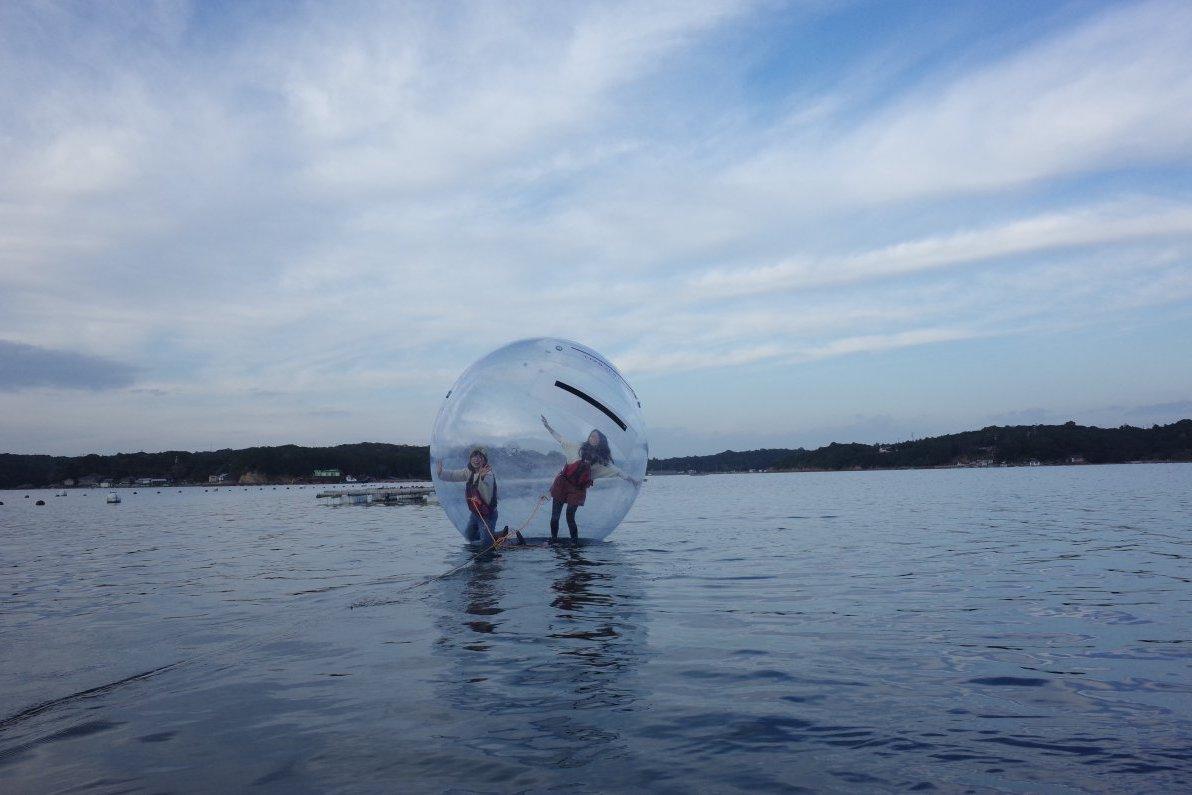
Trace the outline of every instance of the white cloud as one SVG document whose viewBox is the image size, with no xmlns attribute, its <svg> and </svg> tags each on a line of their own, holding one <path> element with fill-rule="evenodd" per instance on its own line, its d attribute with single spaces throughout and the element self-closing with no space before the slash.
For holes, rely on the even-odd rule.
<svg viewBox="0 0 1192 795">
<path fill-rule="evenodd" d="M 592 6 L 579 15 L 548 7 L 520 8 L 504 4 L 472 7 L 470 15 L 404 6 L 373 10 L 362 26 L 360 18 L 342 19 L 338 10 L 324 9 L 315 20 L 302 20 L 305 35 L 272 37 L 258 59 L 265 91 L 279 84 L 313 190 L 393 192 L 436 191 L 464 180 L 485 179 L 487 171 L 542 154 L 544 149 L 621 113 L 609 92 L 640 77 L 654 62 L 740 11 L 737 3 L 698 2 L 645 5 L 621 3 Z"/>
<path fill-rule="evenodd" d="M 166 5 L 78 15 L 70 5 L 0 10 L 0 178 L 0 339 L 134 362 L 142 373 L 139 387 L 174 396 L 175 409 L 154 405 L 165 427 L 204 400 L 232 413 L 268 389 L 334 430 L 343 399 L 376 417 L 375 396 L 388 393 L 412 418 L 389 427 L 416 438 L 440 388 L 474 357 L 512 338 L 548 333 L 584 339 L 640 378 L 711 369 L 733 372 L 1008 335 L 1056 333 L 1189 301 L 1192 211 L 1185 175 L 1192 164 L 1192 12 L 1180 4 L 1118 6 L 977 65 L 960 56 L 914 77 L 856 76 L 881 59 L 868 52 L 838 66 L 838 85 L 798 85 L 759 109 L 748 85 L 703 97 L 699 68 L 749 81 L 738 25 L 764 25 L 771 7 L 709 2 L 668 4 L 287 7 L 266 21 L 246 7 L 211 27 L 211 8 Z M 129 392 L 126 418 L 163 397 Z M 1103 178 L 1077 191 L 1064 181 L 1075 174 Z M 1167 179 L 1148 179 L 1143 166 L 1169 168 Z M 37 402 L 8 408 L 37 413 Z"/>
<path fill-rule="evenodd" d="M 775 199 L 804 206 L 846 202 L 870 203 L 995 190 L 1098 169 L 1170 161 L 1192 163 L 1188 143 L 1192 138 L 1192 70 L 1188 69 L 1188 52 L 1192 50 L 1192 8 L 1179 1 L 1121 5 L 1071 31 L 968 74 L 933 80 L 855 125 L 829 127 L 813 142 L 779 143 L 725 175 L 728 186 L 748 194 L 763 188 Z"/>
<path fill-rule="evenodd" d="M 979 229 L 971 229 L 902 242 L 851 255 L 780 263 L 760 267 L 710 270 L 691 279 L 690 286 L 694 294 L 723 296 L 787 290 L 864 281 L 1060 249 L 1125 243 L 1142 238 L 1192 238 L 1192 204 L 1127 201 L 1049 213 Z"/>
</svg>

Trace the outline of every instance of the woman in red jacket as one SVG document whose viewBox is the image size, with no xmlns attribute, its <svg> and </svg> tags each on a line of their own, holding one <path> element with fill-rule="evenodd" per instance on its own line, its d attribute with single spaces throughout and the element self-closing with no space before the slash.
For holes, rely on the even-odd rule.
<svg viewBox="0 0 1192 795">
<path fill-rule="evenodd" d="M 584 443 L 580 444 L 567 441 L 551 426 L 545 416 L 541 416 L 541 420 L 548 431 L 563 449 L 567 463 L 555 478 L 550 491 L 552 499 L 552 514 L 550 524 L 552 542 L 558 540 L 559 520 L 564 505 L 567 505 L 566 518 L 572 542 L 578 541 L 578 528 L 576 520 L 576 510 L 585 503 L 587 491 L 596 479 L 618 477 L 632 483 L 637 483 L 613 464 L 607 437 L 597 429 L 593 429 Z"/>
</svg>

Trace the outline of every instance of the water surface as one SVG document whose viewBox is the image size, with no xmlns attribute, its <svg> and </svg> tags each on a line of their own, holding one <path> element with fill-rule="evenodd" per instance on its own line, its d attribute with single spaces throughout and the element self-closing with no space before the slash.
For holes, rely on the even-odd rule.
<svg viewBox="0 0 1192 795">
<path fill-rule="evenodd" d="M 1192 465 L 1129 466 L 650 478 L 629 518 L 607 543 L 574 549 L 517 548 L 415 589 L 408 586 L 466 561 L 468 553 L 438 507 L 331 507 L 315 503 L 313 489 L 141 489 L 109 507 L 102 492 L 0 492 L 0 720 L 0 791 L 9 792 L 379 791 L 710 791 L 1172 791 L 1192 789 Z"/>
</svg>

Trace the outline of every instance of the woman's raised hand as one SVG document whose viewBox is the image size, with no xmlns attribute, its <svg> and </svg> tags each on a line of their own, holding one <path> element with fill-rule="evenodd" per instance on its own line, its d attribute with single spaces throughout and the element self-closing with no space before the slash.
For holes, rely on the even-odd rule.
<svg viewBox="0 0 1192 795">
<path fill-rule="evenodd" d="M 561 444 L 565 444 L 564 440 L 560 435 L 550 424 L 545 415 L 540 415 L 540 418 L 545 427 L 554 439 Z"/>
</svg>

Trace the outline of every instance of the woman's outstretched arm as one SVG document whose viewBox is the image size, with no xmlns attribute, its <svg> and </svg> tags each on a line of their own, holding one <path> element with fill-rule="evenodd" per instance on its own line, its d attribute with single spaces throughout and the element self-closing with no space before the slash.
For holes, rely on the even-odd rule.
<svg viewBox="0 0 1192 795">
<path fill-rule="evenodd" d="M 441 458 L 437 463 L 437 475 L 441 480 L 451 482 L 462 482 L 468 480 L 470 473 L 468 469 L 444 469 Z"/>
<path fill-rule="evenodd" d="M 566 442 L 562 436 L 552 427 L 547 419 L 544 415 L 540 415 L 540 418 L 543 424 L 553 438 L 561 445 L 565 445 Z"/>
<path fill-rule="evenodd" d="M 639 481 L 629 476 L 616 466 L 611 464 L 602 465 L 598 464 L 592 467 L 592 476 L 594 480 L 616 477 L 626 481 L 634 485 L 640 485 Z"/>
</svg>

